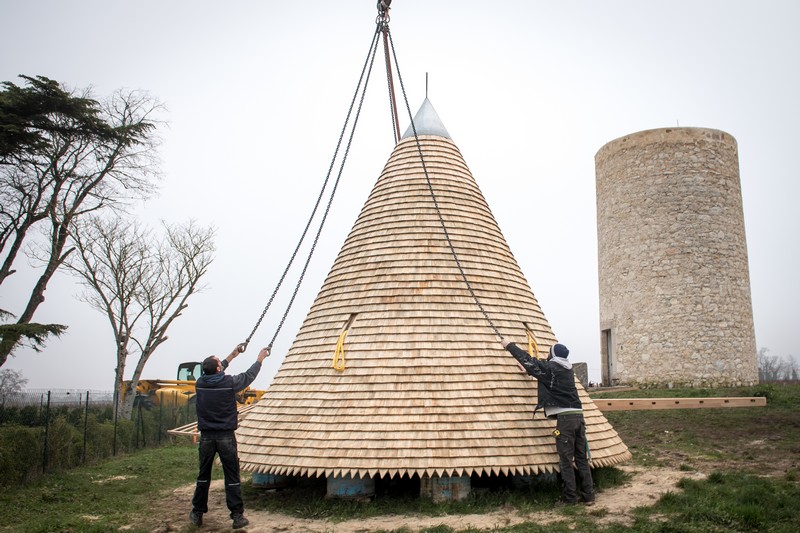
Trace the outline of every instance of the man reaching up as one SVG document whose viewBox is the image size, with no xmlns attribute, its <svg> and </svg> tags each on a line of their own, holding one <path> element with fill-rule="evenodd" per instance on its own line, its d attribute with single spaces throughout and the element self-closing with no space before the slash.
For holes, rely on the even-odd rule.
<svg viewBox="0 0 800 533">
<path fill-rule="evenodd" d="M 208 511 L 208 496 L 214 457 L 218 454 L 223 468 L 226 500 L 233 521 L 232 528 L 237 529 L 247 526 L 249 522 L 243 515 L 244 507 L 241 492 L 239 464 L 235 431 L 238 426 L 238 414 L 235 394 L 249 386 L 255 379 L 260 371 L 263 360 L 270 355 L 270 348 L 264 348 L 259 352 L 256 360 L 246 372 L 237 375 L 229 376 L 224 373 L 231 361 L 245 350 L 245 344 L 239 344 L 222 362 L 217 356 L 210 356 L 204 360 L 202 366 L 203 374 L 196 382 L 196 407 L 198 428 L 201 434 L 199 446 L 199 470 L 189 519 L 196 526 L 202 525 L 202 515 Z"/>
</svg>

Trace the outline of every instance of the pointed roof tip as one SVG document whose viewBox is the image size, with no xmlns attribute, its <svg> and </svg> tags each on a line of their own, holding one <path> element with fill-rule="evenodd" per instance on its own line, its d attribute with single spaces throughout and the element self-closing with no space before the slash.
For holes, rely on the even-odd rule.
<svg viewBox="0 0 800 533">
<path fill-rule="evenodd" d="M 411 124 L 401 138 L 404 139 L 414 136 L 416 130 L 416 135 L 433 135 L 443 137 L 452 140 L 451 136 L 443 124 L 427 96 L 413 119 L 413 128 Z"/>
</svg>

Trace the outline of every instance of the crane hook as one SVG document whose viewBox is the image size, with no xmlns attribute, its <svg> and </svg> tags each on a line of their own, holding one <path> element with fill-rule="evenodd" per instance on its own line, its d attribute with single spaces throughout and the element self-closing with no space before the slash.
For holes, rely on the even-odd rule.
<svg viewBox="0 0 800 533">
<path fill-rule="evenodd" d="M 391 0 L 378 0 L 377 4 L 377 8 L 379 13 L 378 22 L 389 23 L 389 12 Z"/>
</svg>

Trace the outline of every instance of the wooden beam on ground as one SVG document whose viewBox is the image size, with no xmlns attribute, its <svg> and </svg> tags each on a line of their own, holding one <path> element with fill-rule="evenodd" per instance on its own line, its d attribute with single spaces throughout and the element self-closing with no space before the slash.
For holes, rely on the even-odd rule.
<svg viewBox="0 0 800 533">
<path fill-rule="evenodd" d="M 603 411 L 646 410 L 673 409 L 719 408 L 756 407 L 767 406 L 766 397 L 707 397 L 705 398 L 648 398 L 592 399 L 597 408 Z"/>
<path fill-rule="evenodd" d="M 197 427 L 197 422 L 193 422 L 174 429 L 167 430 L 167 433 L 172 436 L 184 436 L 191 437 L 196 440 L 201 435 Z M 248 404 L 250 405 L 238 406 L 238 421 L 241 422 L 249 411 L 253 408 L 255 404 Z"/>
</svg>

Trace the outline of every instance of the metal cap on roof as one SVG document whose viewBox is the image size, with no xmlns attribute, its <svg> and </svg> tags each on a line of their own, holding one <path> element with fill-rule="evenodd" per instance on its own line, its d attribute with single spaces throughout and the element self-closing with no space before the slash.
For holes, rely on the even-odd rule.
<svg viewBox="0 0 800 533">
<path fill-rule="evenodd" d="M 415 128 L 417 135 L 433 135 L 442 137 L 453 140 L 433 107 L 429 99 L 426 97 L 422 105 L 413 119 L 413 123 L 414 129 L 410 124 L 402 138 L 414 137 Z"/>
</svg>

